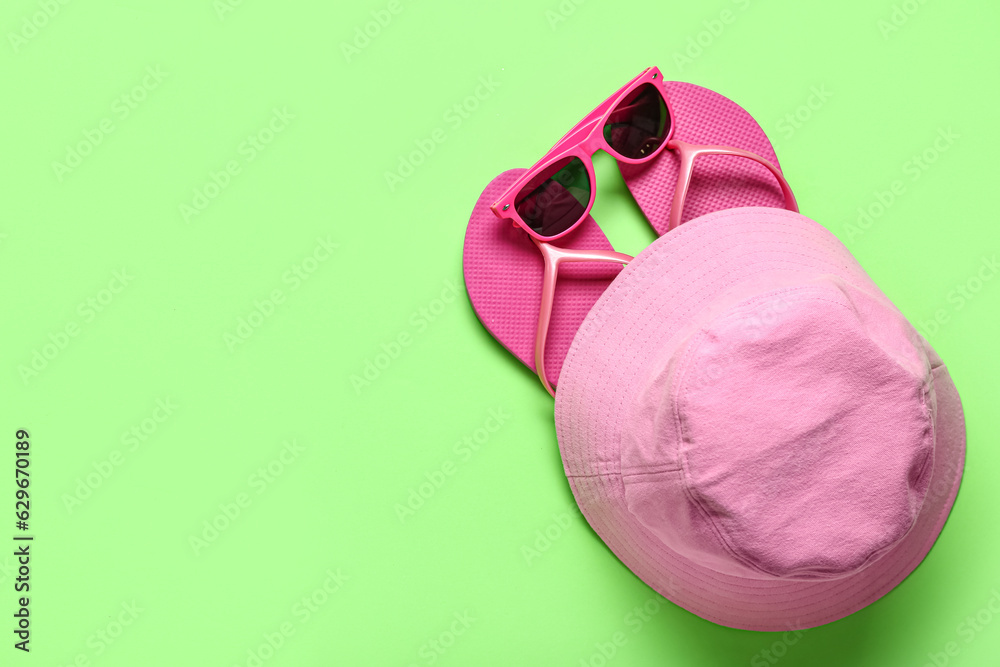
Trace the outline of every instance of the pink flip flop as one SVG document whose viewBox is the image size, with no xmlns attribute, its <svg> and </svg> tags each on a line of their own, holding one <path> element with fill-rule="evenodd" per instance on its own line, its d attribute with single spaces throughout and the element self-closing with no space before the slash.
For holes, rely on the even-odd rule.
<svg viewBox="0 0 1000 667">
<path fill-rule="evenodd" d="M 463 264 L 467 292 L 476 314 L 490 334 L 539 377 L 551 394 L 571 343 L 585 316 L 630 257 L 613 251 L 609 241 L 590 215 L 576 228 L 558 240 L 558 246 L 535 242 L 524 230 L 498 218 L 489 208 L 526 170 L 516 169 L 504 172 L 489 183 L 474 205 L 465 237 Z M 764 158 L 777 168 L 777 158 L 763 130 L 746 111 L 723 95 L 689 83 L 665 82 L 670 99 L 675 144 L 699 144 L 705 150 L 686 151 L 698 158 L 689 187 L 683 192 L 675 192 L 681 162 L 676 150 L 664 150 L 656 160 L 643 165 L 619 164 L 624 180 L 648 220 L 660 236 L 681 222 L 712 211 L 743 206 L 786 207 L 786 197 L 776 178 L 761 163 L 731 155 L 712 155 L 712 145 L 731 145 Z M 550 314 L 543 307 L 543 280 L 547 265 L 550 272 L 558 271 Z"/>
<path fill-rule="evenodd" d="M 572 339 L 590 309 L 621 269 L 621 264 L 588 262 L 567 264 L 561 267 L 555 289 L 551 314 L 547 328 L 539 326 L 545 261 L 542 253 L 528 234 L 495 216 L 489 207 L 526 169 L 512 169 L 498 176 L 486 187 L 474 207 L 466 233 L 463 262 L 467 293 L 479 319 L 490 333 L 516 357 L 536 373 L 536 334 L 539 329 L 547 329 L 547 342 L 542 331 L 542 368 L 550 383 L 555 384 Z M 611 243 L 589 215 L 582 224 L 560 240 L 560 247 L 568 249 L 613 251 Z"/>
<path fill-rule="evenodd" d="M 734 146 L 762 157 L 780 170 L 777 157 L 764 131 L 748 112 L 731 100 L 709 89 L 689 83 L 668 81 L 664 84 L 671 101 L 675 138 L 690 144 Z M 691 182 L 683 206 L 674 215 L 681 215 L 677 224 L 714 211 L 745 206 L 761 206 L 785 208 L 785 198 L 776 178 L 761 163 L 729 155 L 706 155 L 698 157 Z M 619 168 L 628 188 L 649 222 L 660 236 L 676 225 L 670 225 L 670 214 L 676 195 L 675 188 L 681 163 L 678 151 L 665 151 L 651 163 L 636 165 L 619 162 Z"/>
</svg>

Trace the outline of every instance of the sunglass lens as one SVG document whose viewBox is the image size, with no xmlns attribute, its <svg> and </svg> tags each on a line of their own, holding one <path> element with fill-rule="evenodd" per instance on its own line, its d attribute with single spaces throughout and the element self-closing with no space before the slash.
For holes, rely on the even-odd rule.
<svg viewBox="0 0 1000 667">
<path fill-rule="evenodd" d="M 563 158 L 545 168 L 520 190 L 515 199 L 515 209 L 522 219 L 540 236 L 553 237 L 567 230 L 584 216 L 591 197 L 591 185 L 588 172 L 582 160 L 571 156 Z"/>
<path fill-rule="evenodd" d="M 637 159 L 649 156 L 660 146 L 670 130 L 670 120 L 664 98 L 654 84 L 644 83 L 627 95 L 612 111 L 603 129 L 603 135 L 609 146 L 623 157 Z"/>
</svg>

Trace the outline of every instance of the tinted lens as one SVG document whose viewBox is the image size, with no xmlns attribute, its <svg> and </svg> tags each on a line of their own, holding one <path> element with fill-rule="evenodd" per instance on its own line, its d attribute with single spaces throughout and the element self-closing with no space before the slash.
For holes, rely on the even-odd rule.
<svg viewBox="0 0 1000 667">
<path fill-rule="evenodd" d="M 669 132 L 670 122 L 665 101 L 653 84 L 644 83 L 627 95 L 612 111 L 603 129 L 603 135 L 610 147 L 626 158 L 639 159 L 648 156 L 659 147 Z"/>
<path fill-rule="evenodd" d="M 540 236 L 549 237 L 555 236 L 567 230 L 584 216 L 591 197 L 591 186 L 587 170 L 583 162 L 577 157 L 566 157 L 550 165 L 529 181 L 519 192 L 515 200 L 515 209 L 524 221 Z"/>
</svg>

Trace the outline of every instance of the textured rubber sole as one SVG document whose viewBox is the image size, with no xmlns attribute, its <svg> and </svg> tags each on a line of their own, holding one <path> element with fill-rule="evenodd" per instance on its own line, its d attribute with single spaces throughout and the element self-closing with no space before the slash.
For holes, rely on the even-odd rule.
<svg viewBox="0 0 1000 667">
<path fill-rule="evenodd" d="M 776 155 L 764 131 L 747 111 L 734 102 L 714 91 L 690 83 L 666 82 L 666 86 L 673 110 L 674 138 L 691 143 L 729 145 L 755 153 L 780 168 Z M 681 220 L 686 221 L 714 211 L 744 206 L 784 207 L 784 199 L 777 181 L 765 167 L 749 159 L 731 156 L 702 156 L 695 161 L 692 179 Z M 668 218 L 678 174 L 679 160 L 676 153 L 665 151 L 649 165 L 619 164 L 620 171 L 631 193 L 658 235 L 662 236 L 667 230 Z"/>
<path fill-rule="evenodd" d="M 488 208 L 526 169 L 505 171 L 488 185 L 474 207 L 466 233 L 463 262 L 467 293 L 479 319 L 490 333 L 521 361 L 534 371 L 535 336 L 541 299 L 543 260 L 538 249 L 523 230 L 497 218 Z M 585 262 L 565 264 L 560 268 L 546 347 L 546 374 L 553 386 L 557 383 L 559 373 L 573 337 L 590 309 L 621 269 L 621 265 Z M 612 250 L 612 245 L 590 216 L 578 228 L 558 241 L 559 247 Z"/>
</svg>

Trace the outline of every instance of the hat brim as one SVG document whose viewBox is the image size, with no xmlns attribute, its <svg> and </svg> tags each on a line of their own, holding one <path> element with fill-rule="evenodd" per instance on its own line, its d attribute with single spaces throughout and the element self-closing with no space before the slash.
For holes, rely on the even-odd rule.
<svg viewBox="0 0 1000 667">
<path fill-rule="evenodd" d="M 691 221 L 654 242 L 623 270 L 589 313 L 570 347 L 556 395 L 555 415 L 560 450 L 570 485 L 583 515 L 615 555 L 640 578 L 666 598 L 701 617 L 721 625 L 748 630 L 777 631 L 809 628 L 843 618 L 884 596 L 911 573 L 930 550 L 941 531 L 957 496 L 964 465 L 966 435 L 961 400 L 946 367 L 930 346 L 921 339 L 932 362 L 932 384 L 936 403 L 934 464 L 929 489 L 913 527 L 895 547 L 861 571 L 841 578 L 814 581 L 747 578 L 721 573 L 682 556 L 662 542 L 628 510 L 620 467 L 623 423 L 628 411 L 620 408 L 636 401 L 637 377 L 656 358 L 680 344 L 685 321 L 712 302 L 713 297 L 743 281 L 772 270 L 832 274 L 890 303 L 846 248 L 824 227 L 801 215 L 771 208 L 754 207 L 719 211 Z"/>
</svg>

